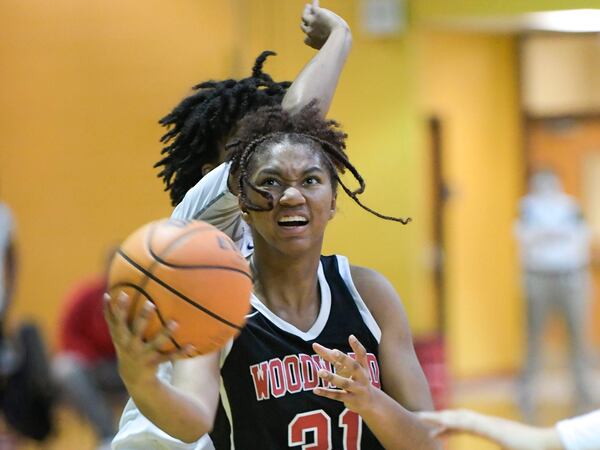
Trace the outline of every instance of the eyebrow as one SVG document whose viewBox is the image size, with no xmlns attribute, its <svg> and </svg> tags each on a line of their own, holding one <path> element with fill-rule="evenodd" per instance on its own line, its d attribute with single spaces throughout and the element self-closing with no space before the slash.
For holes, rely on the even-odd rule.
<svg viewBox="0 0 600 450">
<path fill-rule="evenodd" d="M 281 171 L 279 169 L 272 167 L 268 167 L 263 169 L 262 169 L 255 175 L 280 175 Z M 319 166 L 311 166 L 303 171 L 303 175 L 311 172 L 325 172 L 323 168 Z"/>
</svg>

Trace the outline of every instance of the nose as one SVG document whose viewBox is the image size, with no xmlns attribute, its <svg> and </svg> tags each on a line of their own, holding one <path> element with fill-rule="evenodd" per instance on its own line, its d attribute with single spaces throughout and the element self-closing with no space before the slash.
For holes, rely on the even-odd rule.
<svg viewBox="0 0 600 450">
<path fill-rule="evenodd" d="M 295 206 L 304 204 L 306 201 L 304 197 L 300 191 L 294 187 L 288 187 L 283 193 L 279 201 L 280 204 L 286 206 Z"/>
</svg>

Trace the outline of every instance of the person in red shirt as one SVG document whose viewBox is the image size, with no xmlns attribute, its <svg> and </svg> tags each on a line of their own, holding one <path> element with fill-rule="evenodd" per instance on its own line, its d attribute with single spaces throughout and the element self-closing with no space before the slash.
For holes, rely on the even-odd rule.
<svg viewBox="0 0 600 450">
<path fill-rule="evenodd" d="M 100 444 L 99 448 L 110 448 L 110 442 L 116 431 L 114 415 L 110 400 L 111 394 L 124 394 L 125 390 L 118 373 L 115 351 L 103 313 L 103 296 L 107 288 L 106 273 L 79 283 L 71 290 L 66 299 L 59 325 L 59 349 L 53 361 L 53 372 L 60 391 L 65 400 L 90 422 L 98 437 Z"/>
</svg>

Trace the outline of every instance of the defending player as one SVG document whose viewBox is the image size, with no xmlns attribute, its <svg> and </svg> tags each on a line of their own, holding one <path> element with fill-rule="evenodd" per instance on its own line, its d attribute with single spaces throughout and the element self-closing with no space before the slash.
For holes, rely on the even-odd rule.
<svg viewBox="0 0 600 450">
<path fill-rule="evenodd" d="M 232 170 L 238 174 L 239 201 L 244 219 L 251 229 L 255 247 L 252 262 L 255 280 L 254 309 L 239 337 L 219 353 L 175 362 L 172 384 L 165 383 L 156 377 L 157 361 L 162 357 L 154 350 L 168 339 L 169 327 L 145 344 L 141 337 L 148 318 L 144 315 L 138 316 L 130 330 L 126 323 L 127 302 L 108 308 L 107 315 L 121 362 L 122 377 L 142 413 L 165 432 L 185 442 L 191 442 L 208 432 L 216 449 L 245 448 L 278 449 L 312 446 L 319 449 L 361 448 L 365 450 L 388 448 L 419 450 L 439 448 L 429 437 L 429 430 L 409 410 L 431 409 L 431 401 L 426 382 L 415 355 L 405 314 L 395 291 L 381 275 L 368 269 L 351 266 L 343 256 L 320 257 L 325 227 L 335 214 L 338 185 L 360 205 L 357 196 L 364 188 L 364 182 L 345 154 L 345 135 L 335 127 L 335 122 L 321 120 L 310 107 L 294 117 L 273 106 L 243 119 L 236 147 L 232 151 Z M 407 407 L 399 412 L 402 418 L 395 426 L 395 447 L 390 447 L 383 432 L 372 418 L 362 418 L 339 403 L 313 394 L 318 370 L 326 366 L 313 355 L 312 345 L 315 340 L 351 353 L 347 338 L 352 332 L 364 343 L 372 382 L 377 388 L 384 379 L 386 392 Z M 350 191 L 338 177 L 347 168 L 360 182 L 360 190 Z"/>
</svg>

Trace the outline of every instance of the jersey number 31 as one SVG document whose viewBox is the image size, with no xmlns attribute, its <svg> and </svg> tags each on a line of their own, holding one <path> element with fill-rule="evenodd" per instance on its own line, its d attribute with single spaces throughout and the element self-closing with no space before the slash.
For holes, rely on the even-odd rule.
<svg viewBox="0 0 600 450">
<path fill-rule="evenodd" d="M 302 445 L 302 450 L 332 450 L 332 437 L 331 418 L 322 410 L 315 410 L 313 411 L 297 414 L 288 426 L 288 446 L 292 447 Z M 360 450 L 360 443 L 362 431 L 362 418 L 357 414 L 345 408 L 339 417 L 338 425 L 343 431 L 343 450 Z M 312 443 L 307 443 L 307 435 L 310 431 L 314 434 L 314 439 Z"/>
</svg>

